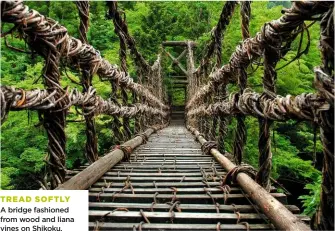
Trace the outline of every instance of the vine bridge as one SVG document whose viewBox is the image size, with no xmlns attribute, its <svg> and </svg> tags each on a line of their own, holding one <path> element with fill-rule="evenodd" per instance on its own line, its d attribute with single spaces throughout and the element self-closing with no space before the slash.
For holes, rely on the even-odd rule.
<svg viewBox="0 0 335 231">
<path fill-rule="evenodd" d="M 250 37 L 249 26 L 251 11 L 251 1 L 240 1 L 241 29 L 243 41 L 237 46 L 228 63 L 222 64 L 222 40 L 238 2 L 230 0 L 224 4 L 218 23 L 213 29 L 204 55 L 196 68 L 193 52 L 198 43 L 191 41 L 167 41 L 163 43 L 156 61 L 151 65 L 144 59 L 128 29 L 125 14 L 118 9 L 116 2 L 107 2 L 108 9 L 107 16 L 114 24 L 120 43 L 120 68 L 101 56 L 99 51 L 89 44 L 87 37 L 89 22 L 89 3 L 85 1 L 75 1 L 80 19 L 80 39 L 70 36 L 65 27 L 25 5 L 23 1 L 1 1 L 1 21 L 6 24 L 13 24 L 13 28 L 6 33 L 2 32 L 2 37 L 17 31 L 32 51 L 45 59 L 43 74 L 44 89 L 20 89 L 13 86 L 1 86 L 1 123 L 4 123 L 9 111 L 28 110 L 37 110 L 48 137 L 48 155 L 46 159 L 47 170 L 40 182 L 42 189 L 69 190 L 89 190 L 89 208 L 90 230 L 267 230 L 271 229 L 290 230 L 311 230 L 310 226 L 322 230 L 334 230 L 334 86 L 334 2 L 293 2 L 291 8 L 283 10 L 283 14 L 279 19 L 266 23 L 255 37 Z M 310 121 L 319 126 L 323 148 L 323 175 L 320 207 L 312 222 L 307 216 L 301 215 L 297 206 L 287 204 L 286 195 L 278 190 L 279 184 L 270 177 L 272 156 L 271 147 L 271 126 L 275 120 L 284 122 L 291 119 Z M 315 93 L 282 96 L 276 94 L 276 65 L 290 49 L 291 44 L 302 33 L 308 30 L 308 21 L 320 24 L 320 48 L 322 55 L 319 67 L 315 67 Z M 65 166 L 66 157 L 72 153 L 66 153 L 66 118 L 72 106 L 85 118 L 87 139 L 85 153 L 88 164 L 68 171 Z M 246 143 L 246 115 L 259 119 L 259 165 L 257 169 L 241 161 Z M 177 107 L 169 103 L 163 81 L 163 68 L 161 64 L 163 52 L 180 74 L 172 77 L 175 85 L 185 90 L 186 100 L 185 107 Z M 95 126 L 95 116 L 103 114 L 113 117 L 113 134 L 119 142 L 106 155 L 98 156 L 98 135 Z M 259 63 L 261 58 L 264 69 L 263 82 L 263 92 L 259 93 L 247 87 L 247 68 L 255 63 Z M 81 90 L 60 85 L 60 63 L 81 74 Z M 225 151 L 225 139 L 229 117 L 235 117 L 237 121 L 232 154 Z M 110 98 L 104 99 L 98 95 L 92 83 L 92 75 L 98 75 L 101 81 L 109 82 L 111 86 Z M 137 73 L 136 82 L 128 75 L 127 52 L 131 54 Z M 227 84 L 236 84 L 238 91 L 228 93 Z M 181 49 L 182 53 L 177 58 L 172 51 Z"/>
</svg>

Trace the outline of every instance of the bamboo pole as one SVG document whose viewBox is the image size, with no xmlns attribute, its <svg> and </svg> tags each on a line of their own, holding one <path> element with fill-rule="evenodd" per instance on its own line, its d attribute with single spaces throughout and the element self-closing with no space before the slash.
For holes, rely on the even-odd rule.
<svg viewBox="0 0 335 231">
<path fill-rule="evenodd" d="M 293 214 L 281 203 L 267 192 L 263 187 L 258 184 L 248 175 L 245 173 L 241 172 L 237 174 L 236 180 L 245 193 L 247 193 L 252 200 L 268 218 L 274 225 L 278 229 L 282 230 L 303 231 L 312 230 L 297 217 Z M 233 163 L 216 149 L 214 147 L 209 151 L 212 155 L 220 164 L 226 171 L 230 171 L 237 166 Z M 187 127 L 196 137 L 198 141 L 202 144 L 208 141 L 193 127 L 187 126 Z"/>
</svg>

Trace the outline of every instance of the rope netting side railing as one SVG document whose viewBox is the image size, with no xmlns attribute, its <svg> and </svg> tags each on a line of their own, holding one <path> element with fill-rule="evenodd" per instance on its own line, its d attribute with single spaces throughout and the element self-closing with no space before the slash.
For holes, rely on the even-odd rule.
<svg viewBox="0 0 335 231">
<path fill-rule="evenodd" d="M 119 36 L 120 42 L 120 52 L 121 68 L 127 69 L 126 57 L 127 55 L 127 46 L 135 65 L 137 70 L 139 81 L 142 85 L 146 87 L 155 97 L 163 102 L 165 101 L 163 93 L 163 83 L 161 69 L 161 57 L 159 53 L 157 59 L 151 67 L 143 56 L 138 50 L 136 44 L 135 39 L 131 36 L 129 32 L 125 13 L 118 9 L 118 5 L 116 1 L 112 2 L 107 2 L 108 10 L 108 18 L 112 19 L 115 29 L 116 34 Z M 146 123 L 151 119 L 149 118 L 143 118 L 143 117 L 139 119 L 142 123 L 141 125 L 142 129 L 146 127 Z M 140 97 L 142 103 L 146 103 L 148 99 Z M 123 100 L 125 100 L 125 94 L 123 91 Z"/>
<path fill-rule="evenodd" d="M 244 148 L 246 144 L 247 131 L 245 121 L 246 116 L 258 117 L 259 125 L 259 166 L 255 179 L 266 190 L 270 189 L 270 177 L 272 165 L 271 138 L 271 126 L 276 121 L 299 120 L 310 121 L 320 127 L 324 153 L 323 176 L 321 202 L 321 208 L 315 219 L 315 227 L 322 229 L 333 229 L 334 224 L 333 217 L 334 199 L 333 195 L 334 191 L 334 142 L 333 138 L 334 128 L 333 124 L 334 116 L 333 112 L 334 96 L 334 69 L 333 62 L 334 52 L 333 48 L 334 44 L 333 2 L 293 2 L 291 8 L 282 10 L 283 16 L 277 20 L 265 23 L 260 32 L 250 38 L 249 26 L 251 13 L 251 6 L 249 1 L 241 2 L 240 12 L 241 16 L 241 30 L 243 42 L 237 46 L 228 63 L 221 67 L 221 60 L 217 57 L 216 64 L 208 76 L 201 77 L 207 79 L 206 84 L 193 84 L 192 94 L 187 103 L 187 124 L 200 132 L 205 139 L 216 140 L 220 151 L 225 154 L 225 145 L 222 137 L 225 133 L 226 125 L 217 129 L 218 123 L 216 117 L 223 121 L 228 122 L 228 118 L 235 116 L 237 124 L 234 134 L 233 148 L 234 162 L 238 165 L 242 164 Z M 289 50 L 291 45 L 298 35 L 307 30 L 306 21 L 320 21 L 321 31 L 320 45 L 323 59 L 323 66 L 314 68 L 315 76 L 314 83 L 317 93 L 305 93 L 294 96 L 290 95 L 282 96 L 276 94 L 276 81 L 277 77 L 276 66 Z M 255 62 L 259 62 L 262 58 L 264 70 L 262 81 L 263 85 L 263 93 L 258 93 L 247 87 L 248 74 L 246 70 Z M 221 50 L 222 41 L 223 36 L 219 38 L 213 36 L 210 44 L 216 43 L 211 54 L 219 54 Z M 199 73 L 203 74 L 206 69 L 210 68 L 211 63 L 202 61 L 200 66 L 194 74 L 195 79 L 199 78 Z M 231 93 L 228 98 L 226 91 L 229 83 L 238 85 L 239 91 Z M 232 7 L 225 17 L 219 17 L 227 26 L 233 11 Z M 233 4 L 228 2 L 224 6 L 222 13 L 229 8 L 228 4 Z M 209 125 L 208 120 L 215 118 Z M 222 95 L 218 97 L 220 91 Z"/>
<path fill-rule="evenodd" d="M 155 119 L 147 120 L 145 126 L 148 128 L 153 127 L 160 128 L 168 123 L 169 108 L 163 101 L 162 92 L 158 98 L 156 92 L 151 92 L 149 88 L 134 82 L 127 72 L 126 61 L 125 39 L 121 36 L 120 40 L 121 44 L 120 48 L 121 70 L 101 57 L 100 52 L 88 44 L 87 34 L 89 22 L 89 5 L 87 1 L 76 2 L 80 19 L 79 31 L 81 40 L 69 36 L 67 29 L 55 21 L 42 15 L 38 12 L 30 9 L 21 1 L 1 1 L 1 20 L 5 23 L 13 23 L 16 30 L 20 33 L 20 37 L 28 44 L 30 49 L 45 58 L 45 66 L 43 72 L 44 82 L 47 89 L 35 89 L 31 90 L 17 89 L 11 86 L 1 86 L 0 98 L 1 102 L 1 123 L 5 122 L 9 110 L 36 110 L 41 114 L 41 118 L 48 135 L 48 155 L 46 159 L 48 170 L 43 184 L 45 189 L 53 189 L 64 182 L 66 171 L 65 163 L 66 159 L 65 145 L 66 141 L 65 131 L 67 115 L 70 107 L 74 106 L 79 114 L 85 117 L 87 138 L 85 151 L 88 162 L 92 163 L 98 160 L 97 139 L 94 117 L 101 114 L 109 115 L 114 117 L 113 126 L 113 133 L 120 143 L 132 137 L 129 122 L 130 118 L 141 116 Z M 59 65 L 61 61 L 71 68 L 80 71 L 81 77 L 82 92 L 76 88 L 62 87 L 60 83 L 60 76 Z M 110 99 L 104 99 L 97 95 L 96 91 L 92 85 L 92 78 L 96 73 L 102 81 L 108 81 L 113 85 Z M 141 102 L 129 103 L 129 95 L 135 95 L 135 99 L 141 98 Z M 160 64 L 155 63 L 156 69 Z M 117 97 L 121 98 L 121 104 Z"/>
<path fill-rule="evenodd" d="M 206 83 L 208 79 L 207 77 L 210 70 L 217 70 L 221 67 L 222 59 L 222 42 L 224 33 L 231 20 L 233 14 L 236 7 L 237 3 L 236 1 L 228 1 L 224 6 L 221 13 L 220 18 L 216 26 L 212 30 L 211 35 L 211 39 L 207 45 L 205 55 L 202 59 L 198 68 L 193 72 L 191 76 L 196 80 L 194 84 L 189 87 L 191 91 L 190 97 L 187 99 L 190 101 L 199 88 Z M 200 118 L 198 124 L 199 122 L 199 131 L 204 134 L 207 139 L 215 139 L 219 144 L 219 148 L 222 152 L 224 149 L 224 137 L 227 131 L 227 117 L 220 117 L 219 115 L 215 115 L 211 118 Z M 220 84 L 213 95 L 204 97 L 201 102 L 208 104 L 213 103 L 219 100 L 225 99 L 227 97 L 226 92 L 226 84 Z M 211 60 L 215 58 L 213 63 Z M 217 129 L 219 131 L 217 134 Z"/>
</svg>

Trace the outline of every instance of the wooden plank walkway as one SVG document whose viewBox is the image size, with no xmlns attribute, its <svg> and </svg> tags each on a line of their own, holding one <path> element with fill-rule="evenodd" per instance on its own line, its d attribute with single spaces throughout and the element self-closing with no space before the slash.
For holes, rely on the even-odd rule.
<svg viewBox="0 0 335 231">
<path fill-rule="evenodd" d="M 273 228 L 264 215 L 256 211 L 238 185 L 232 185 L 228 188 L 221 187 L 220 182 L 227 172 L 211 157 L 202 153 L 200 144 L 195 141 L 193 137 L 180 120 L 173 120 L 170 126 L 152 135 L 147 143 L 137 148 L 132 155 L 129 162 L 122 161 L 111 169 L 89 189 L 89 230 L 248 230 L 268 230 Z M 309 222 L 308 217 L 299 215 L 299 209 L 293 205 L 287 205 L 286 195 L 278 192 L 273 186 L 270 193 L 291 211 L 304 221 Z M 69 173 L 69 178 L 87 166 L 82 167 Z"/>
</svg>

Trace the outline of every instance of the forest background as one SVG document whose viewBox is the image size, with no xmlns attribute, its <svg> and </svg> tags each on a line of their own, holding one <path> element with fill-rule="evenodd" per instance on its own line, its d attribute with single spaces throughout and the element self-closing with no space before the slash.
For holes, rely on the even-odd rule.
<svg viewBox="0 0 335 231">
<path fill-rule="evenodd" d="M 126 13 L 129 30 L 142 54 L 152 64 L 163 41 L 193 40 L 199 43 L 195 52 L 196 67 L 198 65 L 210 36 L 211 29 L 215 26 L 219 18 L 224 2 L 120 2 L 118 7 Z M 274 123 L 272 144 L 273 158 L 272 176 L 293 194 L 289 197 L 290 202 L 302 207 L 305 214 L 312 215 L 316 210 L 319 200 L 321 177 L 318 164 L 322 151 L 318 130 L 313 124 L 299 121 L 289 121 L 285 123 Z M 45 130 L 39 121 L 37 112 L 27 111 L 10 112 L 7 121 L 2 125 L 1 140 L 1 189 L 39 189 L 38 181 L 45 166 L 44 158 L 47 151 L 47 138 Z M 281 95 L 291 94 L 296 95 L 305 92 L 313 92 L 314 67 L 319 65 L 321 61 L 319 47 L 319 24 L 315 23 L 309 29 L 310 40 L 306 30 L 302 39 L 302 49 L 308 46 L 308 51 L 298 59 L 278 71 L 277 93 Z M 43 86 L 41 75 L 44 64 L 43 58 L 13 51 L 5 45 L 4 39 L 1 39 L 1 84 L 30 89 Z M 113 22 L 105 17 L 107 10 L 105 2 L 90 2 L 90 25 L 88 36 L 89 43 L 100 51 L 102 56 L 112 63 L 119 64 L 119 38 L 114 32 Z M 38 2 L 26 1 L 28 6 L 57 21 L 66 27 L 70 35 L 79 38 L 78 28 L 79 22 L 78 12 L 73 2 L 60 2 L 54 1 Z M 281 10 L 290 6 L 291 2 L 281 1 L 252 2 L 250 29 L 252 37 L 259 32 L 264 24 L 281 16 Z M 84 122 L 80 123 L 68 122 L 66 127 L 68 156 L 67 166 L 70 170 L 77 162 L 84 162 L 85 127 Z M 242 39 L 238 6 L 223 38 L 223 46 L 222 59 L 224 64 L 229 61 L 230 56 Z M 96 122 L 100 155 L 106 153 L 114 143 L 114 136 L 110 128 L 113 121 L 109 116 L 96 116 Z M 258 158 L 257 138 L 258 130 L 257 119 L 247 118 L 248 139 L 243 161 L 257 168 Z M 174 71 L 168 67 L 164 68 L 164 81 L 174 105 L 184 105 L 184 93 L 174 88 L 169 75 Z M 258 69 L 248 76 L 248 86 L 261 93 L 263 69 L 261 64 Z M 101 96 L 108 98 L 110 92 L 110 85 L 102 82 L 95 75 L 93 85 Z M 62 66 L 62 86 L 70 85 L 75 87 L 68 77 L 79 80 L 79 74 Z M 299 38 L 292 45 L 292 49 L 276 67 L 283 66 L 295 57 L 299 48 Z M 226 140 L 228 151 L 231 152 L 236 122 L 232 117 Z M 15 35 L 6 37 L 11 46 L 28 49 L 24 43 Z M 128 59 L 130 74 L 136 81 L 136 72 L 130 59 Z M 69 120 L 82 120 L 80 116 L 70 112 Z M 2 25 L 2 31 L 7 31 L 11 25 Z M 236 87 L 228 86 L 231 93 Z"/>
</svg>

